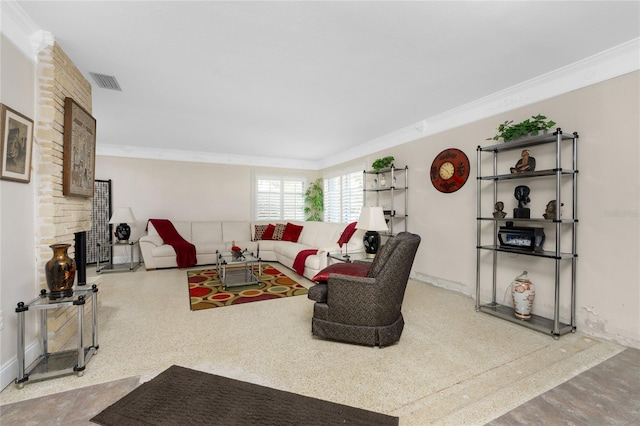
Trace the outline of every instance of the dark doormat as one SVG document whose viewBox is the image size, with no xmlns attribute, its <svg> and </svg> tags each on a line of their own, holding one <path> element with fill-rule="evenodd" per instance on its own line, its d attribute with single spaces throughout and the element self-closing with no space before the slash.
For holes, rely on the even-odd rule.
<svg viewBox="0 0 640 426">
<path fill-rule="evenodd" d="M 198 371 L 174 365 L 151 380 L 143 384 L 91 419 L 91 421 L 105 426 L 136 425 L 317 425 L 398 425 L 399 418 L 275 389 Z"/>
</svg>

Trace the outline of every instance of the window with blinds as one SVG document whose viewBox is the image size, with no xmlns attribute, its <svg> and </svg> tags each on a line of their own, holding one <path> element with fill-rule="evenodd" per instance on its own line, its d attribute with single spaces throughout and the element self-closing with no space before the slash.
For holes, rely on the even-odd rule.
<svg viewBox="0 0 640 426">
<path fill-rule="evenodd" d="M 324 178 L 324 220 L 327 222 L 348 223 L 353 222 L 358 220 L 363 203 L 363 174 L 361 170 L 354 172 L 347 172 L 336 176 Z"/>
<path fill-rule="evenodd" d="M 299 220 L 304 221 L 304 202 L 305 180 L 296 178 L 286 177 L 256 177 L 255 212 L 255 220 Z"/>
</svg>

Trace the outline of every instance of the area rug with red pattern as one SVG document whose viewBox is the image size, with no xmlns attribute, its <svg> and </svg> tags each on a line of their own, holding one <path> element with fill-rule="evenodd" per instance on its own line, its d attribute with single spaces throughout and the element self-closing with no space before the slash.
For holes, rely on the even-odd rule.
<svg viewBox="0 0 640 426">
<path fill-rule="evenodd" d="M 223 288 L 216 269 L 193 270 L 187 271 L 191 310 L 198 310 L 273 299 L 307 294 L 308 290 L 269 264 L 262 264 L 262 270 L 259 278 L 262 284 Z M 254 264 L 255 272 L 258 273 L 258 264 Z"/>
</svg>

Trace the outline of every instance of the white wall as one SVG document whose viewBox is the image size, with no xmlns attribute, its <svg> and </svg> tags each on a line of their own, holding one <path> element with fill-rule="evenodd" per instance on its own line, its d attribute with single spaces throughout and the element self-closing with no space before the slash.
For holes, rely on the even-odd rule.
<svg viewBox="0 0 640 426">
<path fill-rule="evenodd" d="M 36 166 L 38 147 L 34 142 L 32 155 L 33 163 L 30 184 L 0 180 L 0 306 L 3 323 L 3 327 L 0 333 L 0 382 L 3 387 L 16 377 L 15 363 L 17 343 L 17 317 L 15 310 L 17 303 L 21 301 L 27 302 L 36 297 L 36 253 L 34 199 L 35 185 L 34 181 L 36 174 L 32 171 Z M 20 51 L 14 44 L 1 33 L 0 66 L 0 102 L 34 120 L 36 111 L 35 96 L 35 64 Z M 30 318 L 26 340 L 28 347 L 35 343 L 35 323 L 31 313 L 26 313 Z"/>
<path fill-rule="evenodd" d="M 540 112 L 554 119 L 564 132 L 579 132 L 579 170 L 577 300 L 577 326 L 579 331 L 634 347 L 640 347 L 640 228 L 639 224 L 640 198 L 640 99 L 640 73 L 635 72 L 614 79 L 381 152 L 367 158 L 368 164 L 378 157 L 394 154 L 397 166 L 409 165 L 410 171 L 409 231 L 421 234 L 423 240 L 414 265 L 414 276 L 475 297 L 476 221 L 476 147 L 497 143 L 484 140 L 494 135 L 498 124 L 509 119 L 518 122 Z M 547 316 L 552 315 L 553 293 L 553 262 L 549 260 L 502 257 L 497 294 L 500 302 L 510 282 L 525 269 L 529 270 L 533 282 L 538 284 L 534 312 Z M 435 190 L 431 184 L 429 174 L 430 165 L 437 154 L 449 147 L 464 150 L 471 162 L 471 176 L 463 189 L 451 194 L 443 194 Z M 541 217 L 547 202 L 554 198 L 554 193 L 531 181 L 531 215 Z M 512 193 L 500 194 L 508 213 L 517 204 Z M 549 161 L 549 154 L 541 148 L 533 148 L 530 153 L 540 162 Z M 518 160 L 519 152 L 514 152 L 503 166 L 505 171 Z M 569 303 L 567 292 L 563 290 L 561 303 L 564 309 Z M 483 263 L 483 270 L 489 270 L 492 266 L 488 257 Z M 563 267 L 563 277 L 568 277 L 568 271 Z M 483 174 L 490 174 L 490 168 L 483 169 Z M 491 209 L 482 215 L 490 215 Z"/>
</svg>

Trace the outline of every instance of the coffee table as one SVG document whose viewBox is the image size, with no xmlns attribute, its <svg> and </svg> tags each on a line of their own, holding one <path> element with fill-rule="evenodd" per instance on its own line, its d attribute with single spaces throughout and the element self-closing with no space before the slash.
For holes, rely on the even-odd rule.
<svg viewBox="0 0 640 426">
<path fill-rule="evenodd" d="M 262 271 L 261 259 L 255 257 L 253 253 L 246 250 L 237 255 L 230 251 L 216 252 L 216 269 L 222 285 L 225 290 L 230 287 L 251 286 L 263 286 L 260 278 Z M 258 265 L 257 274 L 254 268 L 256 262 Z"/>
</svg>

